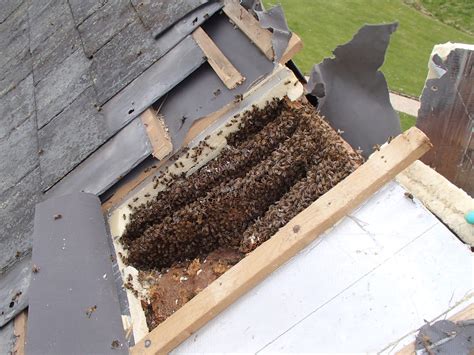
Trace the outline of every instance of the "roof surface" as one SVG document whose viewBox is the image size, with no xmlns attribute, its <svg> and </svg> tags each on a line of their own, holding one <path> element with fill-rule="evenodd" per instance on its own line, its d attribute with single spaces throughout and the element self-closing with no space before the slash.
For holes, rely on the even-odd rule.
<svg viewBox="0 0 474 355">
<path fill-rule="evenodd" d="M 2 51 L 0 58 L 0 222 L 0 276 L 19 259 L 30 252 L 34 210 L 35 204 L 41 200 L 44 191 L 48 190 L 117 132 L 107 130 L 102 105 L 148 68 L 169 50 L 155 44 L 155 38 L 184 16 L 210 0 L 179 1 L 123 0 L 112 1 L 100 0 L 53 0 L 29 1 L 2 0 L 0 15 L 0 47 Z"/>
</svg>

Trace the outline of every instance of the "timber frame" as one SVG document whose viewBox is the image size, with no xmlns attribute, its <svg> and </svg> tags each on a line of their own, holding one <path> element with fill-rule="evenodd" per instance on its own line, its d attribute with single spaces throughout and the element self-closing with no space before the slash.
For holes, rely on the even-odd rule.
<svg viewBox="0 0 474 355">
<path fill-rule="evenodd" d="M 431 148 L 428 138 L 415 127 L 396 138 L 376 152 L 354 172 L 294 218 L 267 241 L 258 247 L 192 299 L 157 327 L 144 336 L 136 337 L 137 344 L 129 350 L 133 354 L 168 353 L 231 304 L 321 235 L 325 231 L 358 206 Z M 273 49 L 271 45 L 271 32 L 260 27 L 252 16 L 247 16 L 248 12 L 233 1 L 229 0 L 224 8 L 224 12 L 255 44 L 268 58 L 273 58 Z M 209 40 L 206 34 L 199 27 L 192 36 L 201 47 L 207 50 L 208 60 L 218 76 L 230 88 L 244 79 Z M 126 201 L 145 181 L 150 179 L 169 163 L 166 158 L 157 163 L 154 167 L 143 170 L 136 178 L 119 187 L 111 198 L 103 203 L 103 212 L 108 214 Z M 219 122 L 235 108 L 236 103 L 230 103 L 218 111 L 194 123 L 183 142 L 186 146 L 203 138 L 202 132 Z M 280 62 L 284 64 L 303 47 L 297 35 L 293 34 L 287 49 Z M 168 157 L 169 147 L 157 147 L 155 156 Z M 249 96 L 263 83 L 257 83 L 244 96 Z M 270 76 L 271 77 L 285 69 L 280 65 Z M 157 114 L 146 110 L 145 115 Z M 257 28 L 250 32 L 249 28 Z"/>
<path fill-rule="evenodd" d="M 367 161 L 345 179 L 296 216 L 267 241 L 258 247 L 192 299 L 137 343 L 131 350 L 131 354 L 155 354 L 168 353 L 244 294 L 316 239 L 325 231 L 358 206 L 431 148 L 429 140 L 419 129 L 413 127 L 393 140 L 371 155 Z"/>
</svg>

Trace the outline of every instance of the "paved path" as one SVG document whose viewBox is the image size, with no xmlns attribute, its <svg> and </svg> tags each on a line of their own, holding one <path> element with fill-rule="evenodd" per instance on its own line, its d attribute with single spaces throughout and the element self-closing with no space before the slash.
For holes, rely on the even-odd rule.
<svg viewBox="0 0 474 355">
<path fill-rule="evenodd" d="M 416 100 L 403 96 L 394 93 L 390 93 L 390 100 L 393 107 L 396 111 L 404 112 L 404 113 L 417 117 L 419 108 L 420 108 L 420 102 Z"/>
</svg>

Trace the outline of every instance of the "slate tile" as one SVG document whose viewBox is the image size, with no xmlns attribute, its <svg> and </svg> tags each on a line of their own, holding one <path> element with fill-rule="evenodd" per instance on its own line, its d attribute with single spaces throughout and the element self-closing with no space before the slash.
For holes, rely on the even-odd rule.
<svg viewBox="0 0 474 355">
<path fill-rule="evenodd" d="M 32 247 L 32 237 L 34 214 L 35 204 L 41 199 L 40 184 L 40 174 L 38 167 L 28 174 L 13 187 L 6 191 L 0 193 L 0 220 L 2 223 L 0 230 L 0 273 L 8 266 L 12 264 L 16 261 L 16 252 L 23 254 Z"/>
<path fill-rule="evenodd" d="M 85 52 L 88 57 L 92 55 L 107 42 L 118 32 L 131 22 L 137 19 L 136 13 L 132 7 L 129 0 L 117 0 L 113 1 L 110 1 L 104 6 L 95 12 L 82 23 L 78 28 L 80 34 L 83 42 Z"/>
<path fill-rule="evenodd" d="M 0 46 L 1 50 L 0 63 L 0 68 L 5 67 L 7 64 L 11 66 L 18 64 L 20 59 L 19 54 L 23 52 L 25 48 L 29 48 L 29 38 L 28 17 L 27 6 L 22 4 L 4 23 L 0 24 Z"/>
<path fill-rule="evenodd" d="M 33 19 L 41 15 L 43 11 L 44 11 L 49 8 L 52 4 L 57 2 L 57 0 L 43 0 L 39 1 L 35 0 L 31 1 L 32 0 L 28 1 L 29 5 L 28 6 L 28 12 L 31 19 Z"/>
<path fill-rule="evenodd" d="M 75 22 L 77 26 L 79 25 L 86 19 L 95 12 L 100 9 L 108 3 L 108 0 L 69 0 L 69 2 Z"/>
<path fill-rule="evenodd" d="M 0 139 L 6 137 L 11 131 L 17 127 L 34 112 L 34 92 L 32 74 L 30 74 L 13 89 L 0 97 Z"/>
<path fill-rule="evenodd" d="M 12 187 L 38 164 L 38 154 L 37 131 L 36 124 L 32 115 L 26 121 L 15 129 L 7 136 L 0 140 L 0 191 L 4 191 Z"/>
<path fill-rule="evenodd" d="M 67 0 L 56 0 L 48 3 L 49 4 L 38 13 L 40 14 L 33 14 L 34 10 L 31 6 L 29 10 L 30 36 L 30 43 L 31 51 L 34 51 L 42 42 L 46 40 L 57 31 L 60 29 L 70 28 L 74 28 L 74 23 L 70 9 Z"/>
<path fill-rule="evenodd" d="M 92 61 L 91 72 L 93 80 L 98 96 L 99 102 L 102 104 L 114 95 L 139 75 L 155 61 L 161 56 L 162 51 L 156 44 L 150 33 L 146 31 L 140 21 L 135 21 L 130 24 L 115 36 L 95 54 Z"/>
<path fill-rule="evenodd" d="M 53 69 L 57 67 L 70 55 L 78 49 L 81 48 L 81 43 L 79 35 L 76 29 L 72 27 L 66 27 L 59 29 L 44 41 L 37 46 L 32 53 L 33 62 L 34 80 L 36 84 L 47 76 Z"/>
<path fill-rule="evenodd" d="M 31 55 L 28 47 L 25 47 L 22 52 L 18 56 L 19 60 L 15 59 L 8 63 L 4 66 L 0 68 L 0 96 L 4 95 L 11 90 L 27 76 L 32 72 L 32 64 Z"/>
<path fill-rule="evenodd" d="M 40 156 L 40 163 L 43 189 L 47 189 L 60 179 L 103 143 L 108 136 L 105 126 L 103 115 L 98 111 L 94 105 L 96 104 L 95 92 L 92 86 L 86 90 L 60 114 L 56 117 L 47 125 L 39 131 L 39 143 L 42 153 Z"/>
<path fill-rule="evenodd" d="M 82 49 L 78 49 L 65 60 L 36 85 L 35 92 L 36 99 L 38 128 L 42 127 L 69 105 L 69 104 L 91 84 L 89 72 L 90 61 L 84 55 Z"/>
<path fill-rule="evenodd" d="M 15 12 L 15 10 L 25 1 L 17 0 L 2 0 L 1 6 L 0 19 L 0 24 L 7 20 L 11 14 Z"/>
<path fill-rule="evenodd" d="M 140 18 L 148 29 L 151 29 L 154 35 L 158 35 L 190 12 L 194 10 L 198 7 L 208 2 L 210 0 L 189 0 L 185 1 L 179 0 L 131 0 Z"/>
</svg>

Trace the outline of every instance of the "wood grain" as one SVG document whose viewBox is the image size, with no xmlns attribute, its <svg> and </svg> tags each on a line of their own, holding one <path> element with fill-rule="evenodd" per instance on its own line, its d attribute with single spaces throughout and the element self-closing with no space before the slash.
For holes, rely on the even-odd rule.
<svg viewBox="0 0 474 355">
<path fill-rule="evenodd" d="M 27 332 L 27 327 L 28 311 L 24 310 L 15 317 L 14 322 L 14 334 L 16 338 L 15 343 L 12 354 L 19 355 L 25 355 L 25 344 Z"/>
<path fill-rule="evenodd" d="M 303 49 L 303 43 L 301 39 L 297 34 L 293 33 L 288 44 L 287 48 L 284 53 L 280 61 L 281 65 L 286 63 L 293 58 L 294 55 Z"/>
<path fill-rule="evenodd" d="M 149 108 L 143 112 L 140 117 L 148 136 L 153 149 L 152 155 L 157 159 L 161 160 L 171 153 L 173 149 L 173 146 L 165 125 L 163 121 L 156 113 L 153 108 Z"/>
<path fill-rule="evenodd" d="M 411 128 L 375 153 L 361 166 L 354 172 L 298 215 L 276 233 L 271 239 L 264 243 L 191 300 L 131 349 L 131 354 L 154 353 L 167 353 L 174 348 L 283 264 L 316 239 L 325 231 L 363 202 L 432 147 L 428 139 L 418 128 Z"/>
<path fill-rule="evenodd" d="M 206 56 L 208 62 L 218 76 L 228 89 L 233 89 L 244 82 L 245 78 L 241 74 L 233 65 L 201 27 L 198 27 L 193 33 L 193 38 Z"/>
<path fill-rule="evenodd" d="M 239 3 L 239 1 L 233 0 L 226 0 L 223 10 L 224 12 L 241 31 L 255 44 L 268 59 L 273 61 L 274 57 L 274 54 L 272 42 L 272 35 L 270 31 L 261 27 L 260 23 L 243 7 Z"/>
</svg>

